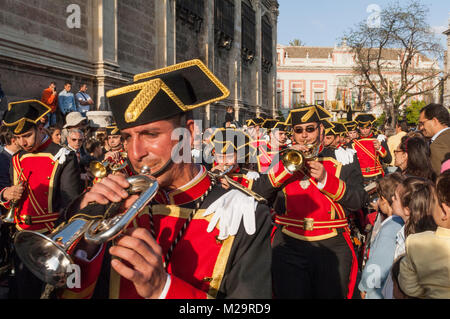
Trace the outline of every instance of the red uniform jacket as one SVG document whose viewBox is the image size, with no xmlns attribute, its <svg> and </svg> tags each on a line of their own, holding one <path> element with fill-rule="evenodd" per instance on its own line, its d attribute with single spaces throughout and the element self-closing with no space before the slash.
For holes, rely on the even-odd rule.
<svg viewBox="0 0 450 319">
<path fill-rule="evenodd" d="M 361 170 L 363 177 L 372 177 L 380 175 L 384 176 L 384 172 L 382 162 L 386 163 L 390 163 L 392 159 L 390 152 L 387 145 L 386 141 L 381 142 L 381 149 L 376 152 L 373 142 L 377 140 L 377 137 L 372 134 L 369 137 L 365 138 L 354 139 L 351 143 L 351 145 L 356 152 L 359 160 Z"/>
<path fill-rule="evenodd" d="M 82 189 L 79 168 L 76 162 L 75 154 L 72 153 L 66 156 L 66 161 L 62 164 L 54 158 L 61 148 L 48 139 L 36 152 L 32 153 L 21 151 L 12 158 L 12 164 L 10 168 L 10 173 L 11 185 L 17 185 L 19 181 L 23 181 L 26 188 L 21 200 L 18 204 L 16 209 L 15 219 L 16 227 L 19 231 L 24 230 L 28 230 L 46 233 L 53 231 L 54 223 L 59 217 L 62 204 L 66 204 L 76 198 L 80 194 Z M 3 206 L 9 210 L 11 202 L 6 202 Z"/>
<path fill-rule="evenodd" d="M 362 207 L 364 196 L 364 191 L 359 170 L 355 162 L 344 166 L 334 158 L 334 152 L 325 151 L 317 159 L 324 165 L 327 172 L 326 185 L 318 185 L 318 181 L 302 172 L 292 173 L 286 170 L 280 161 L 279 170 L 276 165 L 268 174 L 269 179 L 274 187 L 282 187 L 283 200 L 277 200 L 275 210 L 279 213 L 276 217 L 276 223 L 282 226 L 282 232 L 294 238 L 309 241 L 315 241 L 333 237 L 338 234 L 337 229 L 342 228 L 347 232 L 349 231 L 345 209 L 354 211 Z"/>
</svg>

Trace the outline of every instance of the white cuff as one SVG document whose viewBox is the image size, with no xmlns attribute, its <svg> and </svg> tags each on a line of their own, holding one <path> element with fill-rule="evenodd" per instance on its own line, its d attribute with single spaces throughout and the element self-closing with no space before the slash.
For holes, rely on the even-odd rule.
<svg viewBox="0 0 450 319">
<path fill-rule="evenodd" d="M 327 180 L 327 173 L 326 171 L 325 179 L 323 183 L 318 182 L 317 185 L 318 189 L 321 190 L 325 187 Z"/>
<path fill-rule="evenodd" d="M 75 256 L 77 258 L 81 260 L 82 261 L 90 263 L 91 262 L 96 259 L 102 250 L 103 248 L 103 244 L 101 244 L 97 253 L 90 259 L 87 258 L 87 253 L 85 250 L 79 249 L 76 251 Z"/>
<path fill-rule="evenodd" d="M 167 277 L 165 285 L 163 290 L 161 294 L 158 299 L 165 299 L 168 293 L 171 283 L 171 277 L 168 273 L 167 276 Z"/>
</svg>

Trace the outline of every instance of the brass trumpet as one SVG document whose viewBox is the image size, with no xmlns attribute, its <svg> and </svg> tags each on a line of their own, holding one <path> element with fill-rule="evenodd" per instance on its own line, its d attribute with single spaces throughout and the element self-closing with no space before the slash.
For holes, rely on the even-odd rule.
<svg viewBox="0 0 450 319">
<path fill-rule="evenodd" d="M 149 169 L 145 166 L 140 175 L 129 177 L 127 180 L 131 185 L 128 191 L 130 195 L 140 193 L 139 197 L 126 212 L 108 217 L 104 217 L 100 220 L 88 220 L 75 217 L 66 224 L 62 225 L 56 229 L 48 236 L 32 231 L 23 231 L 16 234 L 14 241 L 15 248 L 18 255 L 28 269 L 41 280 L 46 283 L 56 287 L 64 287 L 71 272 L 71 266 L 73 263 L 71 256 L 74 253 L 78 243 L 84 238 L 88 243 L 99 244 L 115 239 L 128 226 L 153 198 L 156 194 L 159 188 L 157 181 L 147 176 Z"/>
<path fill-rule="evenodd" d="M 10 208 L 5 216 L 1 218 L 1 221 L 8 224 L 14 224 L 15 222 L 15 209 L 17 208 L 18 202 L 19 201 L 13 201 L 11 202 L 11 206 Z M 25 183 L 22 181 L 20 181 L 22 176 L 23 174 L 23 168 L 20 173 L 18 178 L 20 182 L 19 183 L 18 185 L 22 185 Z"/>
<path fill-rule="evenodd" d="M 316 142 L 316 143 L 304 144 L 308 149 L 307 151 L 303 152 L 293 149 L 288 149 L 281 152 L 281 160 L 283 164 L 288 170 L 292 172 L 302 170 L 305 168 L 306 161 L 313 161 L 317 159 L 319 153 L 320 147 L 320 143 Z"/>
<path fill-rule="evenodd" d="M 116 172 L 120 171 L 126 167 L 127 163 L 126 162 L 122 164 L 116 164 L 114 160 L 110 157 L 101 162 L 99 161 L 94 161 L 90 162 L 89 167 L 89 171 L 96 177 L 101 179 L 105 177 L 111 173 L 113 174 Z M 121 158 L 127 158 L 127 153 L 123 152 L 120 152 Z"/>
</svg>

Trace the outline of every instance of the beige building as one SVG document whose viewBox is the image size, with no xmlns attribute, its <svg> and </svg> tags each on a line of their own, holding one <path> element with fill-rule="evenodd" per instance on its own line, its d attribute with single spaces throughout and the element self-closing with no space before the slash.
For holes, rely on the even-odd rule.
<svg viewBox="0 0 450 319">
<path fill-rule="evenodd" d="M 108 110 L 105 91 L 128 83 L 135 74 L 196 58 L 201 59 L 232 92 L 227 100 L 196 111 L 196 117 L 205 120 L 207 125 L 222 125 L 225 117 L 225 106 L 234 106 L 237 120 L 243 121 L 257 114 L 275 114 L 276 54 L 278 4 L 276 0 L 102 0 L 41 0 L 37 1 L 4 1 L 0 11 L 0 83 L 9 101 L 32 98 L 40 98 L 42 90 L 52 81 L 56 82 L 58 91 L 62 91 L 65 80 L 73 83 L 72 93 L 76 93 L 81 83 L 88 83 L 88 92 L 95 98 L 97 110 Z"/>
<path fill-rule="evenodd" d="M 334 47 L 321 47 L 289 46 L 277 45 L 277 105 L 284 114 L 290 109 L 302 104 L 322 104 L 334 113 L 334 120 L 346 117 L 346 111 L 350 105 L 355 115 L 359 112 L 370 112 L 378 117 L 384 112 L 380 100 L 376 94 L 369 90 L 363 88 L 361 79 L 355 75 L 354 70 L 355 65 L 354 54 L 345 42 Z M 389 80 L 393 89 L 400 81 L 401 76 L 400 69 L 400 50 L 392 49 L 384 49 L 382 53 L 382 61 L 387 67 L 382 76 Z M 439 70 L 437 62 L 419 54 L 414 60 L 414 71 L 418 73 L 422 70 Z M 429 94 L 417 96 L 413 99 L 429 102 L 439 101 L 439 90 L 437 89 Z M 436 78 L 423 83 L 429 87 L 434 87 L 440 79 Z"/>
<path fill-rule="evenodd" d="M 448 36 L 447 37 L 447 50 L 445 55 L 444 68 L 446 71 L 446 73 L 450 75 L 450 18 L 449 20 L 449 28 L 443 33 Z M 448 107 L 450 107 L 450 76 L 449 76 L 444 84 L 443 99 L 443 104 Z"/>
</svg>

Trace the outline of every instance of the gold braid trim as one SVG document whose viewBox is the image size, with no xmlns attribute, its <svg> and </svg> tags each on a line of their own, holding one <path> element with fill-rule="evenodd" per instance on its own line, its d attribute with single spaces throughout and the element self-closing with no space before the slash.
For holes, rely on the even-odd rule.
<svg viewBox="0 0 450 319">
<path fill-rule="evenodd" d="M 186 107 L 181 101 L 170 89 L 161 79 L 155 79 L 142 83 L 135 84 L 106 92 L 108 98 L 140 90 L 139 94 L 135 97 L 126 110 L 124 116 L 126 122 L 128 123 L 135 122 L 144 111 L 148 107 L 150 103 L 160 90 L 163 90 L 174 102 L 181 110 L 186 111 Z"/>
<path fill-rule="evenodd" d="M 11 111 L 14 105 L 19 104 L 27 103 L 30 102 L 37 103 L 43 106 L 48 109 L 44 113 L 35 120 L 32 120 L 27 118 L 23 118 L 17 121 L 12 123 L 8 123 L 5 121 L 3 121 L 3 124 L 8 127 L 18 125 L 18 126 L 14 131 L 14 133 L 18 134 L 22 130 L 25 125 L 26 122 L 29 122 L 35 124 L 42 118 L 51 112 L 51 108 L 45 104 L 37 100 L 24 100 L 26 101 L 21 101 L 9 103 L 8 106 L 8 111 Z"/>
<path fill-rule="evenodd" d="M 216 102 L 222 100 L 226 98 L 230 95 L 230 91 L 219 80 L 206 66 L 202 61 L 198 59 L 194 59 L 189 61 L 177 64 L 171 66 L 156 70 L 144 73 L 138 74 L 133 77 L 135 82 L 148 78 L 154 77 L 172 72 L 194 66 L 196 66 L 202 70 L 207 77 L 213 82 L 222 93 L 223 94 L 219 97 L 193 105 L 185 105 L 184 111 L 191 110 L 198 107 Z"/>
</svg>

